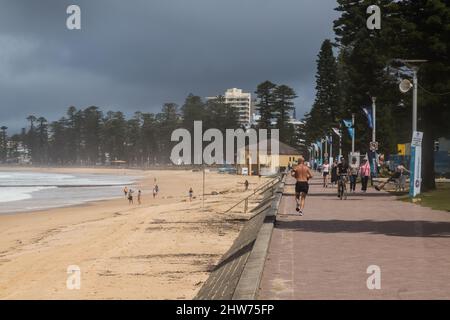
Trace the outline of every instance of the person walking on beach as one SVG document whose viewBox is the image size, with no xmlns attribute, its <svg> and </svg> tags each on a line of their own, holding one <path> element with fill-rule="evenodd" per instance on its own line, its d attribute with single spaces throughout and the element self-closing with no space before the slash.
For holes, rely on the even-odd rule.
<svg viewBox="0 0 450 320">
<path fill-rule="evenodd" d="M 154 198 L 158 195 L 159 189 L 158 185 L 156 183 L 153 189 L 153 198 Z"/>
<path fill-rule="evenodd" d="M 133 191 L 131 188 L 128 193 L 128 200 L 130 205 L 133 204 L 133 197 L 132 193 L 133 195 Z"/>
<path fill-rule="evenodd" d="M 365 193 L 367 190 L 368 183 L 371 173 L 371 169 L 367 159 L 365 157 L 360 168 L 361 183 L 362 185 L 361 191 Z"/>
<path fill-rule="evenodd" d="M 125 186 L 123 190 L 125 197 L 127 197 L 128 193 L 128 188 Z"/>
<path fill-rule="evenodd" d="M 193 197 L 193 189 L 192 186 L 189 190 L 189 197 L 190 203 L 192 201 Z"/>
<path fill-rule="evenodd" d="M 295 177 L 296 181 L 295 189 L 296 197 L 296 211 L 299 212 L 300 216 L 303 216 L 303 212 L 305 204 L 306 197 L 308 193 L 309 189 L 309 181 L 313 176 L 310 169 L 304 164 L 305 160 L 302 156 L 298 159 L 298 164 L 291 172 L 291 176 Z"/>
<path fill-rule="evenodd" d="M 141 195 L 142 193 L 140 189 L 138 192 L 137 201 L 138 199 L 138 204 L 141 205 Z"/>
<path fill-rule="evenodd" d="M 349 172 L 350 170 L 350 192 L 355 192 L 357 179 L 358 175 L 359 168 L 356 162 L 357 160 L 356 158 L 352 158 L 352 162 L 350 165 Z"/>
<path fill-rule="evenodd" d="M 249 187 L 249 183 L 248 180 L 245 180 L 244 184 L 245 186 L 245 191 L 247 191 Z"/>
<path fill-rule="evenodd" d="M 328 187 L 328 179 L 330 170 L 330 166 L 328 162 L 328 160 L 325 160 L 323 167 L 323 187 L 326 188 Z"/>
</svg>

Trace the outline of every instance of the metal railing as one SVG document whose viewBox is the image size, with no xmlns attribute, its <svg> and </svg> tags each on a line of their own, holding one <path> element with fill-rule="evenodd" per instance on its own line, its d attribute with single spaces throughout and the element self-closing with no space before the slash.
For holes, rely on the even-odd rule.
<svg viewBox="0 0 450 320">
<path fill-rule="evenodd" d="M 274 191 L 274 186 L 280 182 L 282 177 L 278 176 L 273 179 L 265 183 L 257 188 L 248 196 L 238 202 L 224 212 L 222 213 L 225 214 L 242 204 L 244 204 L 244 213 L 248 213 L 248 206 L 250 198 L 251 198 L 258 194 L 265 192 L 270 189 L 271 190 L 271 194 L 273 197 Z"/>
</svg>

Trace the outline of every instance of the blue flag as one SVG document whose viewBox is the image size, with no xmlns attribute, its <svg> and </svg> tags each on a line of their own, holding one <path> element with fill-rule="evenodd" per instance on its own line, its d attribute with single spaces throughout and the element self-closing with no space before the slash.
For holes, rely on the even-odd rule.
<svg viewBox="0 0 450 320">
<path fill-rule="evenodd" d="M 319 139 L 316 143 L 317 147 L 321 150 L 322 148 L 322 143 Z"/>
<path fill-rule="evenodd" d="M 372 129 L 373 127 L 373 114 L 372 107 L 364 107 L 362 108 L 368 120 L 369 127 Z"/>
<path fill-rule="evenodd" d="M 352 121 L 350 120 L 343 120 L 344 125 L 348 128 L 350 128 L 354 125 L 352 125 Z"/>
<path fill-rule="evenodd" d="M 350 137 L 353 139 L 354 135 L 354 130 L 352 120 L 343 120 L 344 125 L 347 127 Z"/>
<path fill-rule="evenodd" d="M 348 130 L 349 134 L 352 139 L 354 138 L 354 128 L 348 128 Z"/>
</svg>

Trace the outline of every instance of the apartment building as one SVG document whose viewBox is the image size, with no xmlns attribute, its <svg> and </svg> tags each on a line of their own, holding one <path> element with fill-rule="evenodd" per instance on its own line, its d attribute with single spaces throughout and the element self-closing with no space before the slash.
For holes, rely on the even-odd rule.
<svg viewBox="0 0 450 320">
<path fill-rule="evenodd" d="M 252 105 L 253 105 L 252 101 L 252 97 L 250 93 L 246 93 L 241 89 L 236 88 L 232 88 L 227 90 L 223 96 L 226 104 L 230 105 L 236 108 L 239 116 L 238 120 L 241 125 L 245 127 L 249 127 L 251 122 Z M 207 99 L 214 99 L 217 97 L 209 97 Z"/>
</svg>

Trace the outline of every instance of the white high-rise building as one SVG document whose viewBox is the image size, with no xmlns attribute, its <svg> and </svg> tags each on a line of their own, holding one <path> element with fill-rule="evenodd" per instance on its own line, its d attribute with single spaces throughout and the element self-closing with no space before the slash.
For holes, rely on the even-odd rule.
<svg viewBox="0 0 450 320">
<path fill-rule="evenodd" d="M 246 93 L 241 89 L 233 88 L 227 90 L 223 96 L 226 104 L 230 105 L 236 108 L 239 116 L 238 120 L 240 124 L 246 127 L 250 126 L 251 119 L 252 105 L 252 98 L 250 93 Z M 206 99 L 214 99 L 218 97 L 209 97 Z"/>
</svg>

